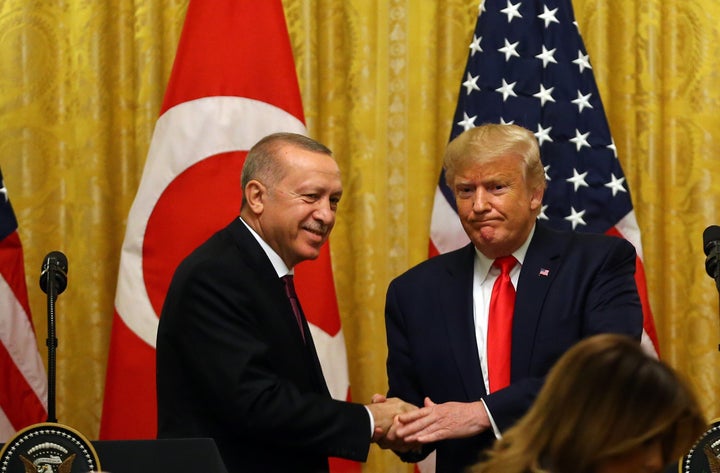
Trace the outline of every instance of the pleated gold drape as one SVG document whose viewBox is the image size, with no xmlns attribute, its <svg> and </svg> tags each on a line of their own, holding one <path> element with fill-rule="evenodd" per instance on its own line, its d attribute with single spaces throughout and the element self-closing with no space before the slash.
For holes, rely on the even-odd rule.
<svg viewBox="0 0 720 473">
<path fill-rule="evenodd" d="M 128 212 L 137 188 L 187 6 L 187 0 L 107 0 L 103 2 L 0 0 L 0 164 L 19 224 L 25 252 L 27 281 L 41 354 L 46 355 L 45 297 L 37 283 L 43 255 L 58 248 L 67 254 L 70 264 L 68 288 L 57 303 L 58 359 L 57 413 L 59 420 L 95 438 L 98 432 L 119 255 Z M 426 257 L 433 195 L 478 8 L 476 0 L 283 0 L 295 55 L 309 132 L 335 150 L 344 176 L 345 193 L 331 242 L 338 294 L 355 400 L 362 401 L 386 389 L 383 305 L 388 280 Z M 720 358 L 717 290 L 705 273 L 701 234 L 706 225 L 720 223 L 720 116 L 720 4 L 714 0 L 574 0 L 575 12 L 586 43 L 633 199 L 641 231 L 650 297 L 661 344 L 662 357 L 691 377 L 709 417 L 719 417 Z M 391 454 L 373 448 L 365 472 L 405 472 L 410 470 Z"/>
</svg>

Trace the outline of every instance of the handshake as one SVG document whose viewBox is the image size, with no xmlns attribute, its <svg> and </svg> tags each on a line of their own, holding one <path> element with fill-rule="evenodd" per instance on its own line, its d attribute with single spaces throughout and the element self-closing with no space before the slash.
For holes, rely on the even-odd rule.
<svg viewBox="0 0 720 473">
<path fill-rule="evenodd" d="M 418 449 L 424 444 L 451 438 L 460 438 L 473 436 L 491 427 L 490 420 L 483 402 L 448 402 L 436 405 L 430 398 L 425 398 L 423 407 L 419 408 L 398 398 L 387 398 L 379 393 L 372 396 L 372 403 L 366 406 L 372 414 L 375 425 L 372 441 L 377 443 L 381 448 L 404 452 Z"/>
<path fill-rule="evenodd" d="M 402 429 L 404 425 L 401 421 L 402 416 L 419 410 L 417 406 L 406 402 L 398 398 L 392 398 L 388 399 L 379 393 L 372 396 L 372 404 L 366 406 L 370 411 L 373 417 L 375 427 L 372 438 L 372 441 L 377 443 L 381 448 L 404 452 L 420 447 L 419 442 L 408 442 L 403 438 L 398 435 L 398 429 Z"/>
</svg>

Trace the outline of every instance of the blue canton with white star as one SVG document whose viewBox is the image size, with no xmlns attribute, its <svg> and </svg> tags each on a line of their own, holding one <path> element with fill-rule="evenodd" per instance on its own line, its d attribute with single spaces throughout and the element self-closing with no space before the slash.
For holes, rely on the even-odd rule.
<svg viewBox="0 0 720 473">
<path fill-rule="evenodd" d="M 467 129 L 486 123 L 514 123 L 533 131 L 539 142 L 548 185 L 539 218 L 556 228 L 602 233 L 607 231 L 632 210 L 632 203 L 595 81 L 591 64 L 576 23 L 570 0 L 487 0 L 480 4 L 478 20 L 469 49 L 469 55 L 461 86 L 450 139 Z M 454 198 L 441 175 L 440 187 L 448 202 L 455 208 Z"/>
</svg>

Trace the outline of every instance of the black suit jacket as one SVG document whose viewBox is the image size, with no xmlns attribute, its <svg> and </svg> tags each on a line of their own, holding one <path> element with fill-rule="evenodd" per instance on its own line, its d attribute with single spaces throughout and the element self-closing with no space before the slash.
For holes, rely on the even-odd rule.
<svg viewBox="0 0 720 473">
<path fill-rule="evenodd" d="M 585 337 L 602 332 L 624 333 L 640 339 L 642 332 L 642 310 L 634 278 L 636 253 L 632 245 L 623 239 L 606 236 L 553 231 L 538 223 L 524 260 L 518 282 L 513 324 L 511 367 L 511 385 L 490 395 L 486 393 L 479 361 L 473 318 L 472 281 L 475 250 L 472 244 L 421 263 L 390 283 L 386 301 L 386 326 L 389 352 L 387 362 L 389 396 L 396 396 L 421 406 L 426 395 L 437 403 L 452 401 L 470 402 L 483 399 L 501 431 L 506 429 L 525 413 L 535 398 L 550 367 L 573 344 Z M 471 438 L 444 441 L 437 444 L 436 472 L 454 473 L 477 461 L 481 451 L 491 446 L 495 438 L 492 430 Z M 406 461 L 416 461 L 430 452 L 427 447 L 421 456 L 401 455 Z"/>
<path fill-rule="evenodd" d="M 178 267 L 169 288 L 159 323 L 157 346 L 158 435 L 162 438 L 197 437 L 214 437 L 229 472 L 319 472 L 328 470 L 327 456 L 334 456 L 363 461 L 367 458 L 371 436 L 369 414 L 364 406 L 332 400 L 326 386 L 310 333 L 306 326 L 307 345 L 303 342 L 282 283 L 262 248 L 239 219 L 235 219 L 188 256 Z"/>
</svg>

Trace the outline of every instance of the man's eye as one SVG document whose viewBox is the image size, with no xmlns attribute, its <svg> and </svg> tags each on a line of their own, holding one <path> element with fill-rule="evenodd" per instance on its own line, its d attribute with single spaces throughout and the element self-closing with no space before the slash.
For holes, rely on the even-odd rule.
<svg viewBox="0 0 720 473">
<path fill-rule="evenodd" d="M 460 198 L 468 198 L 472 196 L 474 191 L 470 188 L 458 188 L 456 192 L 459 199 Z"/>
<path fill-rule="evenodd" d="M 314 202 L 318 200 L 319 196 L 316 194 L 304 194 L 302 195 L 303 199 L 304 199 L 309 202 Z"/>
</svg>

